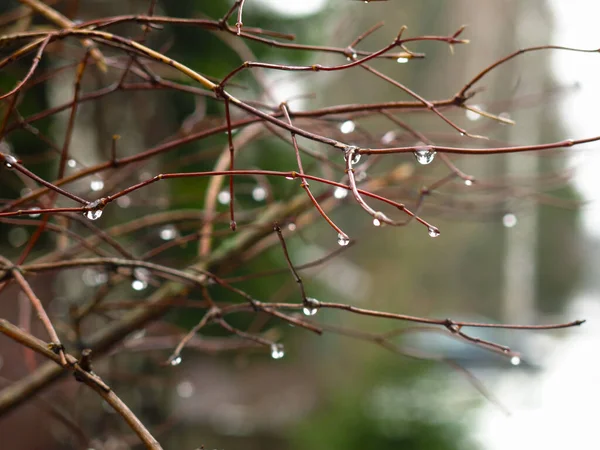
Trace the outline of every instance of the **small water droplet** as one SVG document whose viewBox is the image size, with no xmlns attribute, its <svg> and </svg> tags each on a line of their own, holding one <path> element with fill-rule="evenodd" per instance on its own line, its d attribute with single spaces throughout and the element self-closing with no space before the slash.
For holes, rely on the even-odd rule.
<svg viewBox="0 0 600 450">
<path fill-rule="evenodd" d="M 400 57 L 396 59 L 397 63 L 403 64 L 408 62 L 409 60 L 408 58 L 404 57 Z"/>
<path fill-rule="evenodd" d="M 304 303 L 303 311 L 304 315 L 309 316 L 313 316 L 317 313 L 319 305 L 319 301 L 313 298 L 307 297 Z"/>
<path fill-rule="evenodd" d="M 381 226 L 381 221 L 379 219 L 375 218 L 373 220 L 373 225 L 377 227 Z"/>
<path fill-rule="evenodd" d="M 465 113 L 467 119 L 471 121 L 475 121 L 479 120 L 482 116 L 478 113 L 467 109 Z M 472 107 L 483 111 L 483 107 L 480 105 L 472 105 Z"/>
<path fill-rule="evenodd" d="M 503 226 L 507 228 L 511 228 L 515 226 L 516 225 L 518 221 L 516 216 L 512 213 L 508 213 L 503 216 L 502 220 Z"/>
<path fill-rule="evenodd" d="M 150 273 L 147 269 L 138 267 L 134 269 L 133 273 L 134 279 L 131 284 L 132 289 L 138 291 L 142 291 L 148 287 L 148 281 L 150 278 Z"/>
<path fill-rule="evenodd" d="M 347 134 L 352 133 L 355 129 L 355 124 L 352 120 L 348 120 L 343 122 L 340 126 L 340 130 L 343 134 Z"/>
<path fill-rule="evenodd" d="M 264 187 L 260 186 L 257 186 L 253 188 L 252 193 L 252 197 L 255 201 L 259 202 L 265 200 L 267 196 L 267 192 Z"/>
<path fill-rule="evenodd" d="M 29 217 L 34 218 L 36 218 L 40 216 L 42 214 L 38 213 L 31 213 L 30 212 Z M 31 210 L 40 210 L 40 208 L 36 206 L 37 207 L 32 207 Z"/>
<path fill-rule="evenodd" d="M 296 224 L 292 222 L 290 222 L 287 226 L 288 230 L 291 231 L 295 231 L 297 228 Z"/>
<path fill-rule="evenodd" d="M 373 223 L 373 225 L 377 227 L 381 226 L 385 219 L 385 215 L 381 212 L 376 212 L 374 216 Z"/>
<path fill-rule="evenodd" d="M 347 61 L 352 61 L 357 59 L 358 57 L 357 53 L 352 53 L 352 55 L 347 57 Z"/>
<path fill-rule="evenodd" d="M 350 156 L 352 165 L 354 165 L 358 164 L 361 159 L 361 154 L 357 152 L 358 148 L 355 146 L 348 146 L 345 151 L 344 158 L 347 160 Z"/>
<path fill-rule="evenodd" d="M 465 179 L 464 182 L 465 185 L 467 186 L 471 186 L 475 183 L 474 182 L 472 179 Z"/>
<path fill-rule="evenodd" d="M 387 145 L 392 143 L 394 141 L 396 137 L 396 133 L 393 131 L 389 131 L 385 133 L 381 139 L 381 141 L 382 143 Z"/>
<path fill-rule="evenodd" d="M 99 191 L 103 189 L 104 187 L 104 182 L 101 180 L 93 180 L 90 184 L 90 189 L 93 191 Z"/>
<path fill-rule="evenodd" d="M 14 165 L 18 163 L 18 161 L 14 156 L 10 155 L 5 155 L 4 158 L 4 164 L 7 169 L 11 169 L 15 166 Z"/>
<path fill-rule="evenodd" d="M 285 179 L 290 180 L 294 180 L 294 177 L 290 176 L 286 176 Z"/>
<path fill-rule="evenodd" d="M 179 396 L 183 398 L 190 398 L 193 394 L 195 390 L 193 383 L 188 380 L 183 380 L 185 381 L 182 381 L 177 385 L 176 390 Z"/>
<path fill-rule="evenodd" d="M 350 239 L 342 234 L 340 232 L 338 235 L 338 241 L 337 241 L 340 246 L 346 246 L 350 243 Z"/>
<path fill-rule="evenodd" d="M 229 204 L 231 199 L 230 192 L 227 190 L 224 190 L 220 191 L 217 197 L 217 199 L 219 203 L 225 205 Z"/>
<path fill-rule="evenodd" d="M 77 166 L 77 162 L 73 159 L 69 159 L 67 162 L 68 167 L 73 168 L 75 168 Z"/>
<path fill-rule="evenodd" d="M 510 361 L 512 365 L 517 366 L 521 363 L 521 361 L 520 357 L 515 355 L 515 356 L 512 357 Z"/>
<path fill-rule="evenodd" d="M 279 359 L 283 358 L 285 354 L 283 345 L 281 344 L 272 344 L 271 347 L 271 357 L 274 359 Z"/>
<path fill-rule="evenodd" d="M 170 365 L 173 366 L 177 366 L 182 363 L 182 358 L 181 356 L 177 356 L 170 361 Z"/>
<path fill-rule="evenodd" d="M 348 194 L 348 190 L 344 188 L 340 187 L 336 187 L 333 194 L 336 199 L 342 199 L 346 198 Z"/>
<path fill-rule="evenodd" d="M 436 154 L 437 153 L 426 148 L 415 150 L 414 155 L 418 163 L 423 165 L 427 165 L 431 163 L 434 159 Z"/>
<path fill-rule="evenodd" d="M 440 231 L 435 227 L 432 226 L 428 228 L 428 233 L 430 237 L 434 238 L 439 236 L 440 235 Z"/>
<path fill-rule="evenodd" d="M 161 239 L 166 241 L 171 240 L 177 237 L 178 232 L 175 226 L 171 225 L 167 225 L 161 229 L 159 234 Z"/>
</svg>

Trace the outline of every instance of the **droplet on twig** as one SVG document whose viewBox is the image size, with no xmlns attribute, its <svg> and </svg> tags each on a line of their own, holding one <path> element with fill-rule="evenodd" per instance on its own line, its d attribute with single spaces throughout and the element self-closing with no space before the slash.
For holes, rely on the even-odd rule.
<svg viewBox="0 0 600 450">
<path fill-rule="evenodd" d="M 95 220 L 99 219 L 102 215 L 102 209 L 103 205 L 100 199 L 90 203 L 88 203 L 87 207 L 88 209 L 84 212 L 84 216 L 88 219 L 91 220 Z"/>
<path fill-rule="evenodd" d="M 357 152 L 358 148 L 355 146 L 347 146 L 345 152 L 344 157 L 347 161 L 349 157 L 350 159 L 351 157 L 351 165 L 355 165 L 359 163 L 361 159 L 361 154 Z"/>
<path fill-rule="evenodd" d="M 178 366 L 182 361 L 182 357 L 178 355 L 170 361 L 170 365 L 173 366 Z"/>
<path fill-rule="evenodd" d="M 161 229 L 159 234 L 161 239 L 166 241 L 171 240 L 177 237 L 178 232 L 175 226 L 173 225 L 167 225 Z"/>
<path fill-rule="evenodd" d="M 346 246 L 349 244 L 350 240 L 349 238 L 340 233 L 338 235 L 338 241 L 337 241 L 340 246 Z"/>
<path fill-rule="evenodd" d="M 29 217 L 34 218 L 36 218 L 40 216 L 42 214 L 38 213 L 31 213 L 30 212 Z M 36 206 L 37 207 L 32 207 L 31 210 L 40 210 L 40 208 Z"/>
<path fill-rule="evenodd" d="M 304 302 L 304 306 L 303 311 L 304 315 L 309 316 L 313 316 L 317 313 L 319 305 L 319 303 L 316 299 L 308 297 L 307 297 Z"/>
<path fill-rule="evenodd" d="M 10 155 L 5 155 L 4 158 L 4 164 L 7 169 L 11 169 L 15 167 L 13 166 L 18 163 L 18 161 L 14 156 Z"/>
<path fill-rule="evenodd" d="M 467 109 L 465 114 L 468 120 L 475 121 L 479 120 L 482 116 L 478 112 Z M 481 110 L 484 108 L 480 105 L 472 105 L 473 108 Z"/>
<path fill-rule="evenodd" d="M 396 62 L 402 64 L 406 63 L 410 60 L 408 58 L 404 57 L 401 57 L 397 58 Z"/>
<path fill-rule="evenodd" d="M 131 284 L 132 289 L 137 291 L 141 291 L 147 288 L 148 284 L 148 280 L 150 279 L 150 273 L 146 268 L 139 268 L 134 269 L 133 274 L 135 278 Z"/>
<path fill-rule="evenodd" d="M 468 186 L 472 186 L 474 184 L 474 180 L 470 179 L 465 179 L 464 182 L 465 185 Z"/>
<path fill-rule="evenodd" d="M 512 357 L 510 361 L 512 365 L 516 366 L 520 365 L 521 361 L 520 357 L 515 355 L 515 356 Z"/>
<path fill-rule="evenodd" d="M 430 226 L 428 229 L 428 233 L 430 237 L 434 238 L 439 236 L 440 235 L 440 231 L 436 227 Z"/>
<path fill-rule="evenodd" d="M 432 151 L 427 148 L 422 148 L 415 151 L 414 155 L 418 163 L 423 165 L 427 165 L 431 163 L 434 159 L 436 154 L 436 152 Z"/>
<path fill-rule="evenodd" d="M 284 357 L 285 353 L 284 348 L 282 344 L 272 344 L 271 347 L 271 357 L 274 359 L 280 359 Z"/>
</svg>

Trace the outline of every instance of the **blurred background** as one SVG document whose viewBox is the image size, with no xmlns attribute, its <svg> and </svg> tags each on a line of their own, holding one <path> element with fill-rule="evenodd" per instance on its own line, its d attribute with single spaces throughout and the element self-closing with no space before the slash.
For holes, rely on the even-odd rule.
<svg viewBox="0 0 600 450">
<path fill-rule="evenodd" d="M 598 268 L 600 216 L 597 191 L 599 160 L 596 144 L 562 151 L 492 156 L 451 157 L 457 166 L 476 180 L 469 186 L 458 178 L 426 198 L 421 215 L 440 229 L 442 235 L 432 240 L 421 225 L 374 228 L 370 219 L 348 196 L 331 216 L 357 244 L 323 266 L 301 272 L 310 298 L 418 316 L 501 323 L 540 324 L 587 319 L 581 328 L 551 331 L 476 330 L 473 335 L 506 345 L 521 353 L 519 358 L 506 358 L 436 332 L 332 310 L 319 310 L 315 321 L 373 333 L 396 332 L 399 355 L 360 339 L 333 334 L 318 336 L 271 321 L 266 328 L 285 345 L 285 357 L 275 361 L 266 350 L 215 352 L 188 350 L 177 367 L 161 366 L 171 348 L 153 349 L 150 339 L 190 328 L 202 317 L 198 311 L 182 309 L 137 335 L 112 355 L 97 362 L 96 369 L 153 432 L 166 449 L 367 449 L 531 449 L 595 448 L 594 406 L 600 399 Z M 386 25 L 359 46 L 372 51 L 390 43 L 403 24 L 410 36 L 451 34 L 463 24 L 469 44 L 453 48 L 432 41 L 409 46 L 428 57 L 403 61 L 377 61 L 373 65 L 429 100 L 449 98 L 485 66 L 520 48 L 548 44 L 594 48 L 600 41 L 593 19 L 598 13 L 593 1 L 500 1 L 438 0 L 371 2 L 344 0 L 246 0 L 243 24 L 295 34 L 298 42 L 343 47 L 382 19 Z M 599 135 L 594 108 L 600 97 L 598 55 L 545 51 L 522 56 L 494 71 L 477 86 L 482 89 L 469 104 L 517 122 L 511 127 L 462 110 L 447 113 L 459 124 L 500 144 L 523 145 Z M 119 151 L 132 155 L 159 143 L 162 139 L 222 114 L 222 105 L 178 92 L 128 92 L 81 107 L 73 139 L 74 169 L 105 161 L 112 134 L 120 134 Z M 83 388 L 65 382 L 43 393 L 43 397 L 0 418 L 0 437 L 7 449 L 72 448 L 121 449 L 141 448 L 112 412 Z M 330 105 L 410 99 L 404 93 L 357 68 L 340 72 L 309 74 L 262 71 L 276 103 L 289 100 L 293 110 L 308 110 Z M 170 27 L 151 33 L 147 43 L 200 72 L 221 79 L 242 61 L 215 33 L 190 27 Z M 198 210 L 207 181 L 180 180 L 153 186 L 126 197 L 102 218 L 103 229 L 155 211 Z M 67 320 L 69 308 L 93 294 L 107 281 L 105 272 L 85 269 L 35 277 L 35 286 L 56 320 Z M 403 185 L 391 187 L 388 194 L 413 207 L 421 188 L 445 176 L 449 170 L 438 160 L 420 167 L 411 155 L 392 155 L 364 162 L 366 174 L 378 174 L 399 164 L 408 175 Z M 210 170 L 226 139 L 225 135 L 194 143 L 135 167 L 128 180 L 183 168 L 191 171 Z M 322 257 L 337 247 L 335 233 L 320 221 L 287 238 L 292 260 L 298 265 Z M 294 170 L 292 149 L 272 136 L 252 142 L 238 160 L 238 167 Z M 407 142 L 403 131 L 378 117 L 348 117 L 332 127 L 338 138 L 359 143 L 365 134 L 381 136 L 382 144 Z M 76 20 L 147 12 L 148 1 L 64 1 L 54 6 Z M 73 72 L 67 71 L 28 93 L 19 110 L 25 116 L 71 99 Z M 293 190 L 277 180 L 247 179 L 237 182 L 239 211 L 249 211 L 274 197 L 291 196 Z M 343 64 L 344 56 L 278 49 L 250 42 L 248 48 L 257 60 L 283 64 Z M 17 129 L 5 142 L 34 172 L 50 177 L 47 146 L 33 135 Z M 300 301 L 293 277 L 287 273 L 246 281 L 240 286 L 257 298 L 274 301 Z M 232 1 L 158 1 L 156 15 L 221 18 Z M 439 144 L 475 146 L 433 115 L 414 113 L 402 119 Z M 123 242 L 141 253 L 192 230 L 199 221 L 145 229 Z M 5 385 L 29 373 L 18 348 L 2 337 L 0 341 L 0 376 Z M 1 222 L 0 253 L 12 259 L 23 249 L 34 228 Z M 287 266 L 277 245 L 229 275 L 240 276 Z M 0 294 L 0 315 L 16 321 L 19 309 L 18 292 L 13 286 Z M 45 134 L 58 139 L 65 134 L 68 111 L 35 124 Z M 123 181 L 112 178 L 85 178 L 77 189 L 99 194 Z M 231 89 L 242 98 L 259 97 L 260 91 L 250 75 L 242 74 Z M 161 262 L 179 267 L 196 252 L 193 244 L 168 251 Z M 0 172 L 0 199 L 22 196 L 24 185 Z M 22 75 L 17 69 L 0 74 L 0 92 L 8 91 Z M 63 64 L 77 44 L 72 44 L 44 62 L 46 69 Z M 90 72 L 83 89 L 95 90 L 115 80 Z M 124 286 L 115 296 L 143 298 L 149 289 Z M 53 244 L 49 237 L 35 247 L 39 257 Z M 58 420 L 47 404 L 53 404 L 68 421 Z M 0 6 L 2 13 L 19 6 L 14 0 Z M 309 149 L 326 152 L 324 147 L 302 140 Z M 237 327 L 265 326 L 239 319 Z M 228 199 L 220 195 L 220 211 L 227 211 Z M 318 162 L 310 161 L 307 172 L 320 170 Z M 175 74 L 153 67 L 165 79 Z M 102 327 L 102 317 L 88 326 Z"/>
</svg>

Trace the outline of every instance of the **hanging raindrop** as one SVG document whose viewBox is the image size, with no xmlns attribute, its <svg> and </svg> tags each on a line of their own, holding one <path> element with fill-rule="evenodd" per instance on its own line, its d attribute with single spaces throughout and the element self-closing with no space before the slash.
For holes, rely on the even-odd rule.
<svg viewBox="0 0 600 450">
<path fill-rule="evenodd" d="M 315 299 L 309 297 L 305 299 L 304 304 L 303 311 L 304 315 L 309 316 L 313 316 L 317 313 L 319 305 L 319 301 Z"/>
<path fill-rule="evenodd" d="M 349 238 L 340 233 L 338 235 L 338 241 L 337 241 L 340 246 L 346 246 L 349 244 L 350 240 Z"/>
<path fill-rule="evenodd" d="M 102 205 L 101 200 L 97 200 L 95 201 L 90 203 L 89 202 L 87 206 L 88 210 L 84 211 L 84 215 L 87 219 L 91 220 L 95 220 L 99 219 L 102 215 Z"/>
<path fill-rule="evenodd" d="M 272 344 L 271 347 L 271 357 L 274 359 L 279 359 L 283 358 L 285 354 L 283 345 L 281 344 Z"/>
<path fill-rule="evenodd" d="M 361 154 L 357 152 L 358 148 L 355 146 L 348 146 L 345 151 L 344 158 L 347 160 L 350 156 L 352 165 L 354 165 L 358 164 L 361 159 Z"/>
<path fill-rule="evenodd" d="M 426 148 L 415 150 L 414 155 L 418 163 L 423 165 L 427 165 L 431 163 L 434 159 L 436 154 L 437 153 Z"/>
<path fill-rule="evenodd" d="M 464 182 L 465 185 L 467 186 L 471 186 L 475 183 L 474 182 L 472 179 L 465 179 Z"/>
<path fill-rule="evenodd" d="M 36 218 L 40 216 L 42 214 L 38 213 L 31 213 L 30 212 L 29 217 L 34 218 Z M 31 210 L 40 210 L 40 208 L 36 206 L 37 207 L 32 207 Z"/>
<path fill-rule="evenodd" d="M 401 57 L 397 58 L 396 62 L 402 64 L 406 63 L 410 60 L 408 58 L 404 57 Z"/>
<path fill-rule="evenodd" d="M 131 284 L 132 289 L 138 291 L 142 291 L 148 287 L 148 281 L 150 277 L 150 273 L 147 269 L 143 268 L 136 268 L 133 272 L 134 279 Z"/>
<path fill-rule="evenodd" d="M 428 228 L 428 233 L 430 237 L 434 238 L 439 236 L 440 235 L 440 231 L 435 227 L 432 226 Z"/>
<path fill-rule="evenodd" d="M 177 365 L 181 364 L 182 360 L 181 356 L 176 356 L 178 357 L 173 358 L 170 363 L 171 366 L 179 366 Z"/>
</svg>

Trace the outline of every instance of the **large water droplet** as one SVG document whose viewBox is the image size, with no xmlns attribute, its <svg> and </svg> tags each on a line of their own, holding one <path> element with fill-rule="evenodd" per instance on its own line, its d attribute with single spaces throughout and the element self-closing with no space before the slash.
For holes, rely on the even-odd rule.
<svg viewBox="0 0 600 450">
<path fill-rule="evenodd" d="M 282 344 L 272 344 L 271 347 L 271 357 L 274 359 L 280 359 L 284 357 L 285 353 L 284 348 Z"/>
<path fill-rule="evenodd" d="M 397 58 L 396 62 L 402 64 L 406 63 L 410 60 L 408 58 L 404 57 L 401 57 Z"/>
<path fill-rule="evenodd" d="M 68 167 L 73 168 L 75 168 L 77 164 L 77 162 L 73 159 L 69 159 L 67 162 Z"/>
<path fill-rule="evenodd" d="M 429 236 L 434 238 L 439 236 L 440 235 L 440 231 L 435 227 L 431 226 L 428 228 L 428 232 Z"/>
<path fill-rule="evenodd" d="M 516 366 L 520 364 L 521 362 L 521 361 L 520 357 L 515 355 L 515 356 L 512 357 L 510 361 L 512 365 Z"/>
<path fill-rule="evenodd" d="M 337 241 L 340 246 L 346 246 L 349 244 L 350 240 L 349 238 L 340 233 L 338 235 L 338 241 Z"/>
<path fill-rule="evenodd" d="M 224 190 L 220 191 L 217 197 L 217 199 L 219 203 L 225 205 L 229 204 L 231 199 L 230 192 L 227 190 Z"/>
<path fill-rule="evenodd" d="M 166 241 L 171 240 L 177 237 L 178 232 L 174 225 L 167 225 L 161 229 L 159 234 L 161 239 Z"/>
<path fill-rule="evenodd" d="M 89 210 L 84 213 L 85 217 L 90 220 L 95 220 L 99 219 L 102 215 L 102 210 L 100 209 L 97 209 L 93 210 Z"/>
<path fill-rule="evenodd" d="M 257 186 L 253 188 L 252 193 L 252 197 L 255 201 L 259 202 L 265 200 L 267 196 L 267 192 L 265 188 L 261 186 Z"/>
<path fill-rule="evenodd" d="M 309 297 L 305 299 L 303 310 L 304 315 L 309 316 L 313 316 L 317 313 L 319 305 L 319 301 L 315 299 Z"/>
<path fill-rule="evenodd" d="M 14 156 L 10 155 L 5 155 L 4 158 L 4 164 L 6 168 L 11 169 L 15 166 L 14 165 L 18 163 L 18 161 Z"/>
<path fill-rule="evenodd" d="M 514 214 L 510 213 L 508 213 L 503 216 L 502 220 L 503 226 L 507 228 L 511 228 L 515 226 L 517 223 L 517 218 Z"/>
<path fill-rule="evenodd" d="M 340 187 L 336 187 L 333 194 L 336 199 L 342 199 L 346 198 L 348 194 L 348 190 L 344 188 Z"/>
<path fill-rule="evenodd" d="M 347 134 L 352 133 L 355 129 L 356 125 L 355 124 L 352 120 L 348 120 L 343 122 L 340 126 L 340 130 L 343 134 Z"/>
<path fill-rule="evenodd" d="M 355 146 L 348 146 L 346 148 L 344 156 L 346 160 L 347 160 L 350 156 L 352 165 L 355 165 L 359 163 L 361 159 L 361 155 L 362 154 L 358 153 L 358 148 Z"/>
<path fill-rule="evenodd" d="M 171 360 L 170 363 L 171 366 L 177 366 L 182 363 L 182 358 L 181 356 L 177 356 Z"/>
<path fill-rule="evenodd" d="M 42 214 L 38 213 L 31 213 L 30 212 L 29 217 L 34 218 L 36 218 L 40 216 Z M 36 206 L 37 207 L 32 207 L 31 210 L 40 210 L 40 208 Z"/>
<path fill-rule="evenodd" d="M 434 160 L 436 152 L 432 151 L 427 148 L 422 148 L 422 149 L 415 150 L 414 155 L 418 163 L 424 165 L 428 165 Z"/>
</svg>

